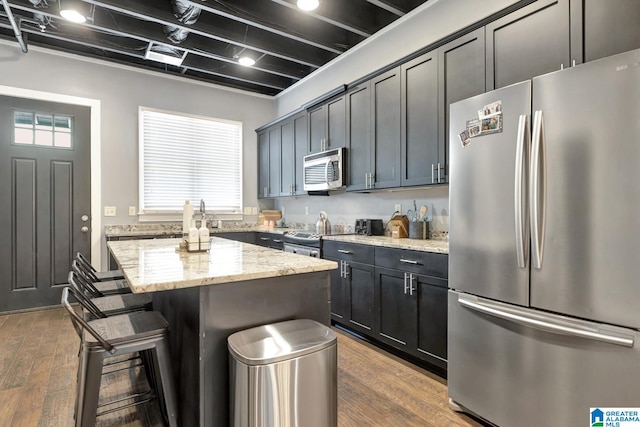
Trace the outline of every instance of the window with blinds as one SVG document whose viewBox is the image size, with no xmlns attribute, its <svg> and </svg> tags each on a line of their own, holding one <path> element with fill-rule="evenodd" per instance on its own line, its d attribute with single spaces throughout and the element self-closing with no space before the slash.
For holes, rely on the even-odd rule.
<svg viewBox="0 0 640 427">
<path fill-rule="evenodd" d="M 149 109 L 141 107 L 139 112 L 140 132 L 140 207 L 143 214 L 180 212 L 186 199 L 197 209 L 201 199 L 204 200 L 207 212 L 226 213 L 242 213 L 242 123 L 203 117 L 198 117 Z"/>
</svg>

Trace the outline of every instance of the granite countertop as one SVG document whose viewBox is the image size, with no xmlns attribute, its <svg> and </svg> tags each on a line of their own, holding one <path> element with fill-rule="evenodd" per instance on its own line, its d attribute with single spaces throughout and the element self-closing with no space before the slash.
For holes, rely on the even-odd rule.
<svg viewBox="0 0 640 427">
<path fill-rule="evenodd" d="M 393 248 L 406 249 L 429 252 L 448 254 L 449 248 L 448 241 L 440 240 L 425 240 L 404 238 L 400 239 L 384 236 L 345 235 L 329 235 L 322 238 L 326 240 L 332 240 L 353 243 L 363 244 Z"/>
<path fill-rule="evenodd" d="M 133 291 L 137 293 L 160 291 L 282 276 L 331 270 L 338 268 L 336 262 L 298 255 L 245 243 L 212 237 L 210 252 L 195 252 L 177 251 L 181 239 L 132 240 L 124 241 L 111 241 L 107 243 Z"/>
<path fill-rule="evenodd" d="M 104 233 L 106 238 L 121 237 L 152 236 L 177 235 L 182 233 L 182 224 L 176 224 L 171 223 L 167 224 L 139 224 L 109 225 L 105 226 Z M 209 228 L 210 234 L 233 232 L 265 232 L 283 234 L 288 231 L 300 229 L 298 228 L 284 228 L 259 226 L 255 224 L 247 223 L 234 223 L 232 224 L 227 224 L 222 228 Z"/>
</svg>

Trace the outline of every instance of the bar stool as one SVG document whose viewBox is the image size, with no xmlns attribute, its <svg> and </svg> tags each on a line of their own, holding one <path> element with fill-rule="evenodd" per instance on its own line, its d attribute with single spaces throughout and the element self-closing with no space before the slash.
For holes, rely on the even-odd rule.
<svg viewBox="0 0 640 427">
<path fill-rule="evenodd" d="M 76 260 L 80 263 L 94 275 L 96 281 L 106 281 L 113 280 L 124 279 L 124 275 L 121 270 L 101 271 L 97 271 L 85 256 L 81 253 L 77 252 L 76 256 Z"/>
<path fill-rule="evenodd" d="M 68 281 L 72 288 L 79 292 L 79 297 L 73 296 L 77 298 L 84 298 L 85 302 L 82 306 L 89 306 L 93 309 L 90 311 L 84 309 L 85 315 L 85 320 L 89 320 L 99 318 L 136 311 L 147 311 L 152 309 L 152 299 L 150 295 L 146 294 L 118 294 L 94 297 L 91 291 L 77 276 L 77 272 L 71 271 L 68 276 Z"/>
<path fill-rule="evenodd" d="M 76 401 L 75 422 L 76 427 L 96 426 L 96 417 L 132 406 L 144 403 L 155 397 L 159 400 L 165 419 L 171 427 L 177 426 L 177 409 L 168 344 L 168 323 L 160 313 L 152 311 L 141 311 L 101 318 L 87 322 L 70 306 L 69 295 L 80 296 L 75 289 L 66 286 L 62 292 L 61 303 L 69 314 L 74 328 L 80 337 L 82 350 L 80 355 Z M 150 362 L 154 379 L 151 390 L 101 405 L 102 407 L 130 399 L 135 399 L 133 403 L 110 409 L 98 413 L 98 402 L 104 359 L 136 352 L 144 353 Z M 81 306 L 83 301 L 79 299 Z"/>
<path fill-rule="evenodd" d="M 86 289 L 88 289 L 93 297 L 98 297 L 115 294 L 132 293 L 125 279 L 121 279 L 101 282 L 96 280 L 89 274 L 87 272 L 86 268 L 76 260 L 72 260 L 72 269 L 77 275 L 79 281 L 82 281 Z"/>
</svg>

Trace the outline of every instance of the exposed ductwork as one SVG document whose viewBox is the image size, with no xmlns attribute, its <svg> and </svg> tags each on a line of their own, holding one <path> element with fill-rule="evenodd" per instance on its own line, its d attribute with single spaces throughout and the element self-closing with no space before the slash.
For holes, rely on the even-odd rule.
<svg viewBox="0 0 640 427">
<path fill-rule="evenodd" d="M 9 20 L 15 36 L 17 40 L 21 47 L 23 54 L 28 52 L 27 44 L 23 38 L 22 33 L 20 29 L 20 21 L 16 22 L 7 0 L 2 0 L 3 5 L 7 16 Z"/>
<path fill-rule="evenodd" d="M 171 2 L 173 7 L 174 15 L 180 22 L 186 25 L 193 25 L 197 20 L 200 14 L 201 9 L 188 1 L 182 0 L 172 0 Z M 169 25 L 164 25 L 164 31 L 168 39 L 175 44 L 179 44 L 187 38 L 189 31 L 185 29 Z"/>
</svg>

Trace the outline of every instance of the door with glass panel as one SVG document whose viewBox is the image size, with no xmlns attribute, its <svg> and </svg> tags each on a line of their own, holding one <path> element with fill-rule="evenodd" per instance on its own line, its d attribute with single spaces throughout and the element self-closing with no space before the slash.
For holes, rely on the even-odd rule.
<svg viewBox="0 0 640 427">
<path fill-rule="evenodd" d="M 0 96 L 0 202 L 0 226 L 5 236 L 0 241 L 0 312 L 47 306 L 59 304 L 62 285 L 66 284 L 71 261 L 76 251 L 90 255 L 90 111 L 88 107 Z"/>
</svg>

